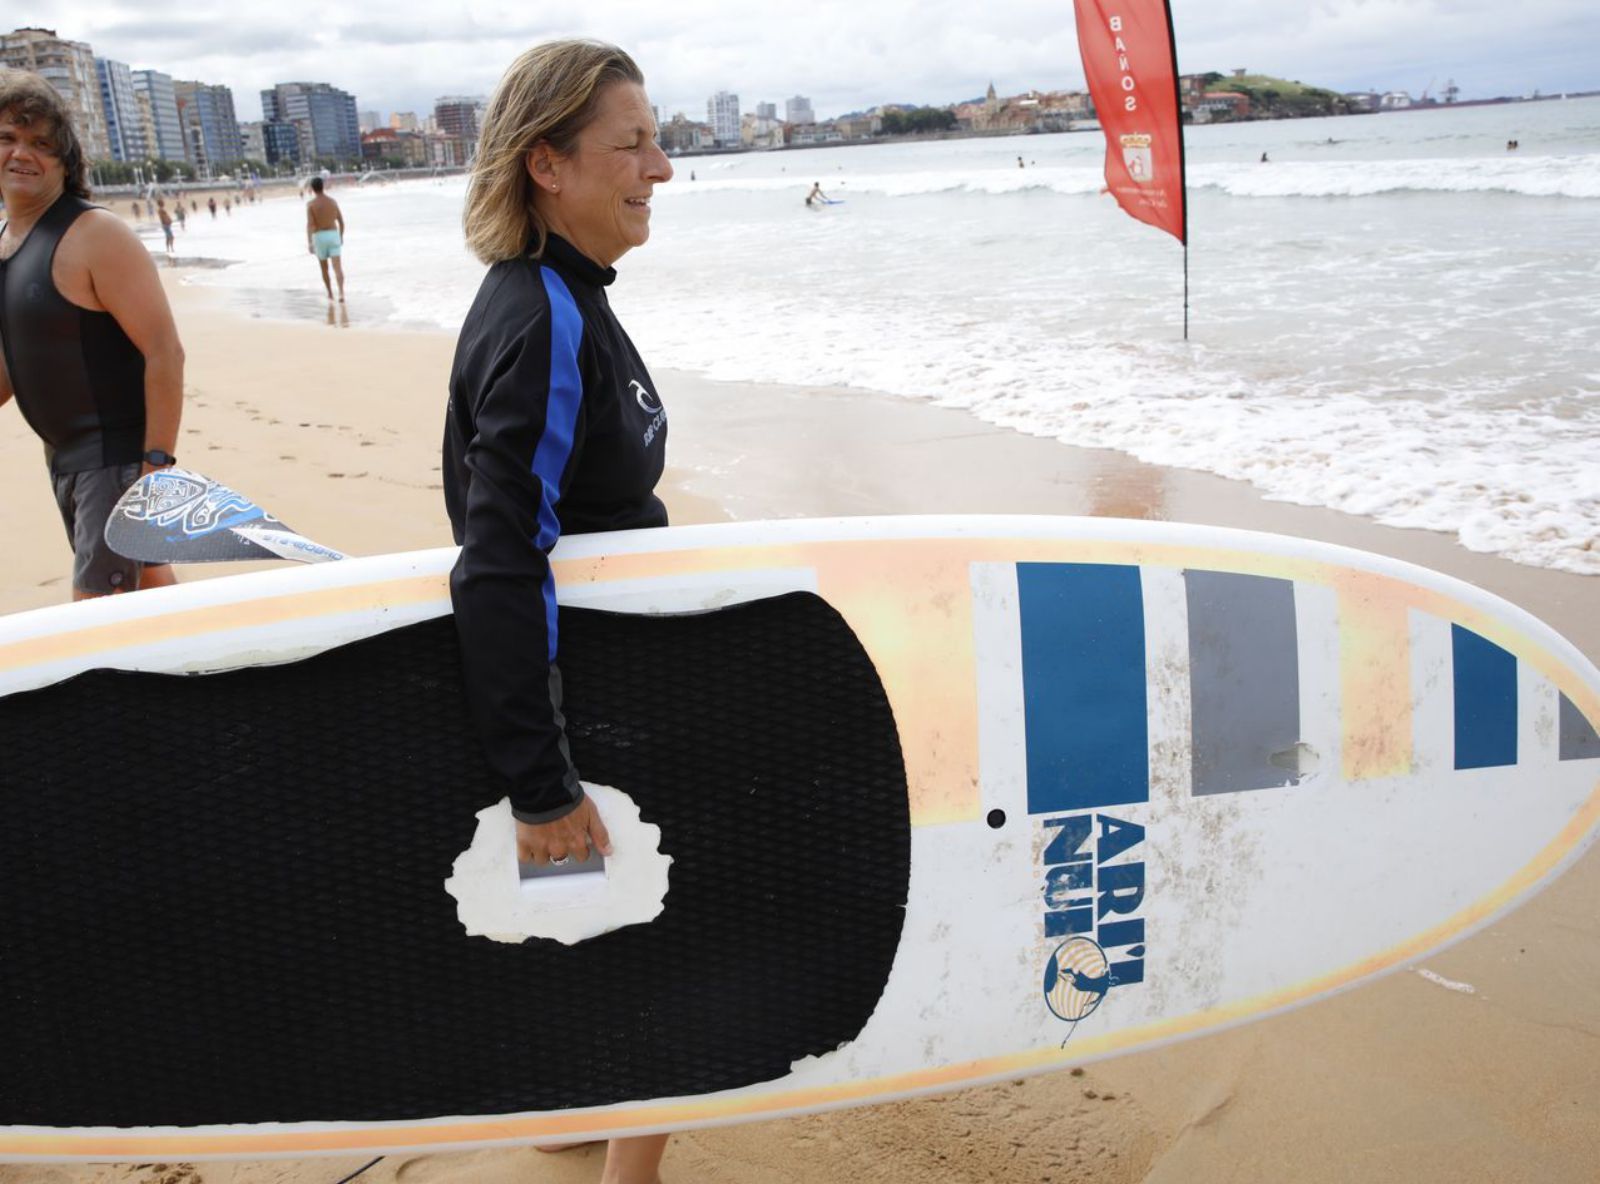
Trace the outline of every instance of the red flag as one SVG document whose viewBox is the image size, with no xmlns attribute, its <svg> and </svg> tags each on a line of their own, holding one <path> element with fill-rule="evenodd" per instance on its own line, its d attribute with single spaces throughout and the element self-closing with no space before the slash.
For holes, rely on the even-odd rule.
<svg viewBox="0 0 1600 1184">
<path fill-rule="evenodd" d="M 1074 0 L 1079 46 L 1088 85 L 1107 141 L 1105 176 L 1107 187 L 1127 214 L 1187 241 L 1183 142 L 1177 93 L 1176 56 L 1169 5 L 1162 0 Z"/>
</svg>

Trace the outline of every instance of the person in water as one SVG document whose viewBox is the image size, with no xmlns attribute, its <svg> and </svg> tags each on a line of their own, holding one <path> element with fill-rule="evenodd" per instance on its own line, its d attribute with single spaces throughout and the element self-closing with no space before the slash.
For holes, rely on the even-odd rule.
<svg viewBox="0 0 1600 1184">
<path fill-rule="evenodd" d="M 324 193 L 324 182 L 321 176 L 314 176 L 309 183 L 314 195 L 307 205 L 307 223 L 306 228 L 308 249 L 318 260 L 322 279 L 330 302 L 334 299 L 329 273 L 330 259 L 338 285 L 338 301 L 343 302 L 345 298 L 345 280 L 342 267 L 342 245 L 345 234 L 345 223 L 338 203 Z"/>
<path fill-rule="evenodd" d="M 812 188 L 805 198 L 805 204 L 809 207 L 828 204 L 830 201 L 821 189 L 820 182 L 814 182 Z"/>
</svg>

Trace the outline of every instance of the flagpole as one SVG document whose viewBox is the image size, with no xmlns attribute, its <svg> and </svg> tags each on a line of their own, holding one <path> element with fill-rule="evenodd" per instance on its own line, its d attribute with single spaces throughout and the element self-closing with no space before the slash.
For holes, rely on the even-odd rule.
<svg viewBox="0 0 1600 1184">
<path fill-rule="evenodd" d="M 1186 170 L 1186 147 L 1183 120 L 1182 90 L 1178 66 L 1175 29 L 1173 21 L 1170 0 L 1163 0 L 1170 49 L 1177 135 L 1179 151 L 1180 179 L 1179 191 L 1182 199 L 1182 230 L 1184 286 L 1183 329 L 1183 339 L 1187 343 L 1189 335 L 1188 204 Z"/>
</svg>

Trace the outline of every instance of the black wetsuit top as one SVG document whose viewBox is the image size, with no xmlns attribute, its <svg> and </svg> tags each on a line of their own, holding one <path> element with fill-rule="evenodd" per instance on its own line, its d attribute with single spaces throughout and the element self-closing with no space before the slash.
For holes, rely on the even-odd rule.
<svg viewBox="0 0 1600 1184">
<path fill-rule="evenodd" d="M 65 193 L 39 219 L 10 259 L 0 263 L 0 342 L 13 391 L 23 417 L 44 442 L 52 473 L 58 475 L 139 462 L 144 452 L 145 415 L 144 358 L 110 312 L 88 310 L 68 301 L 56 288 L 51 272 L 56 248 L 72 223 L 94 205 Z"/>
<path fill-rule="evenodd" d="M 664 469 L 667 418 L 647 370 L 608 305 L 605 289 L 617 274 L 587 259 L 562 238 L 550 235 L 542 260 L 526 257 L 492 266 L 463 325 L 453 364 L 443 450 L 443 490 L 456 542 L 463 546 L 450 580 L 469 704 L 491 768 L 503 779 L 516 816 L 526 822 L 546 822 L 572 811 L 583 796 L 565 739 L 558 666 L 558 617 L 548 553 L 561 535 L 667 525 L 666 509 L 653 491 Z"/>
</svg>

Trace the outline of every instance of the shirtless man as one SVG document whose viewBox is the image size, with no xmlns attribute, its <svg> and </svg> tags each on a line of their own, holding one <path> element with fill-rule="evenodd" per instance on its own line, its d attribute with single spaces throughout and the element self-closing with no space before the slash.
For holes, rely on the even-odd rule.
<svg viewBox="0 0 1600 1184">
<path fill-rule="evenodd" d="M 182 409 L 184 353 L 152 256 L 123 219 L 88 202 L 87 161 L 64 105 L 49 84 L 34 74 L 14 69 L 0 74 L 0 193 L 9 219 L 0 232 L 0 405 L 14 398 L 26 422 L 42 440 L 58 505 L 74 552 L 73 591 L 76 600 L 174 582 L 170 566 L 144 566 L 113 553 L 104 541 L 104 525 L 117 498 L 143 474 L 171 465 Z M 170 239 L 170 217 L 159 200 L 156 208 Z"/>
<path fill-rule="evenodd" d="M 330 301 L 334 299 L 329 273 L 330 258 L 339 288 L 338 301 L 344 302 L 344 279 L 341 256 L 345 225 L 341 209 L 336 201 L 324 193 L 324 183 L 322 177 L 312 177 L 310 183 L 314 195 L 307 206 L 307 232 L 308 252 L 314 254 L 319 262 L 322 279 Z"/>
</svg>

